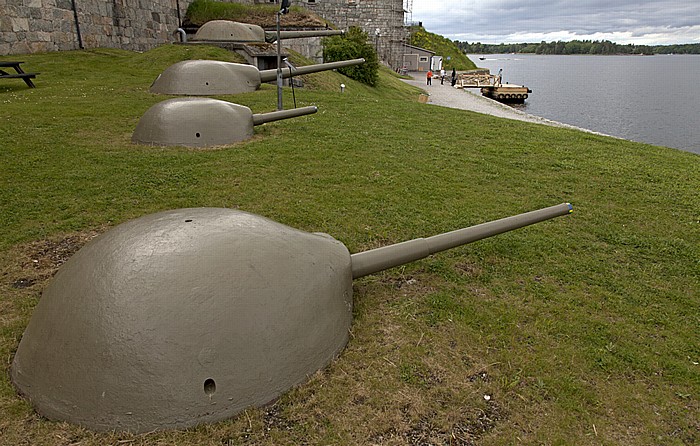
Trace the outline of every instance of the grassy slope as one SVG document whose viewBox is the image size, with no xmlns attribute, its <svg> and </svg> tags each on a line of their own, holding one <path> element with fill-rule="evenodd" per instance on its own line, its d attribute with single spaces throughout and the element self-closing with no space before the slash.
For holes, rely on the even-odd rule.
<svg viewBox="0 0 700 446">
<path fill-rule="evenodd" d="M 415 46 L 434 51 L 436 55 L 443 56 L 443 61 L 446 70 L 450 70 L 455 67 L 459 71 L 477 69 L 476 65 L 450 40 L 444 37 L 427 31 L 423 27 L 414 26 L 411 30 L 411 36 L 410 43 Z M 446 58 L 450 57 L 449 62 Z"/>
<path fill-rule="evenodd" d="M 700 160 L 697 155 L 572 131 L 505 120 L 417 103 L 417 92 L 384 72 L 379 89 L 366 87 L 334 73 L 318 73 L 308 80 L 316 89 L 296 89 L 298 106 L 318 104 L 318 114 L 259 126 L 254 139 L 215 151 L 132 146 L 130 136 L 144 110 L 165 98 L 148 93 L 148 85 L 165 67 L 182 58 L 231 58 L 230 53 L 215 49 L 168 46 L 144 54 L 101 50 L 23 56 L 28 69 L 41 72 L 35 90 L 8 80 L 0 86 L 0 192 L 0 444 L 143 444 L 414 444 L 431 441 L 435 444 L 697 444 L 700 382 L 698 330 L 700 275 Z M 561 202 L 572 201 L 574 215 L 502 235 L 354 282 L 355 317 L 350 342 L 338 360 L 268 408 L 251 410 L 232 420 L 188 430 L 141 435 L 95 434 L 67 424 L 43 420 L 13 391 L 8 373 L 12 355 L 53 268 L 50 256 L 68 241 L 151 212 L 189 206 L 238 207 L 301 229 L 331 233 L 352 251 L 429 235 Z M 259 92 L 224 98 L 262 112 L 276 108 L 276 88 L 265 85 Z M 291 92 L 285 89 L 285 106 L 291 106 Z M 337 86 L 342 82 L 348 86 L 343 95 Z"/>
<path fill-rule="evenodd" d="M 229 20 L 253 24 L 268 28 L 276 26 L 276 15 L 279 10 L 279 4 L 258 4 L 254 5 L 203 0 L 197 0 L 189 5 L 184 22 L 200 26 L 211 20 Z M 324 27 L 328 22 L 306 10 L 297 6 L 291 6 L 289 13 L 284 16 L 282 27 Z"/>
</svg>

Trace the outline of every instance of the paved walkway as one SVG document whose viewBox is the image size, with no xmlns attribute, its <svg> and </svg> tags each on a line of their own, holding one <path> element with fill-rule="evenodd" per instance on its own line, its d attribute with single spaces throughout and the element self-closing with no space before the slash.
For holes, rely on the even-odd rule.
<svg viewBox="0 0 700 446">
<path fill-rule="evenodd" d="M 413 79 L 403 81 L 422 89 L 429 95 L 428 103 L 430 104 L 452 108 L 467 110 L 498 117 L 535 123 L 578 130 L 603 135 L 600 133 L 528 114 L 491 99 L 482 96 L 478 89 L 458 89 L 450 86 L 450 76 L 446 76 L 444 85 L 440 85 L 440 79 L 432 79 L 432 85 L 426 85 L 425 73 L 414 72 L 409 74 Z"/>
</svg>

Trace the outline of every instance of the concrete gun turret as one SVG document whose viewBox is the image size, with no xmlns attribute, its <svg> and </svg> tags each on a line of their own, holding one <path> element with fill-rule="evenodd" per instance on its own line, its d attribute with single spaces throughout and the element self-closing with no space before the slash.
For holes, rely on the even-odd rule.
<svg viewBox="0 0 700 446">
<path fill-rule="evenodd" d="M 251 406 L 265 405 L 327 365 L 347 345 L 352 318 L 352 279 L 423 258 L 437 252 L 569 213 L 572 207 L 567 203 L 460 230 L 350 255 L 345 245 L 328 235 L 301 231 L 240 210 L 212 208 L 179 209 L 145 216 L 120 225 L 89 242 L 60 268 L 38 303 L 12 363 L 11 378 L 17 389 L 27 396 L 38 412 L 49 418 L 72 422 L 97 431 L 146 432 L 159 429 L 182 428 L 229 418 Z"/>
<path fill-rule="evenodd" d="M 257 90 L 263 82 L 275 81 L 277 74 L 277 69 L 264 70 L 260 71 L 252 65 L 210 60 L 189 60 L 179 62 L 170 66 L 159 75 L 150 87 L 150 92 L 161 94 L 202 96 L 236 94 L 251 92 Z M 293 70 L 287 67 L 282 69 L 282 78 L 313 73 L 362 64 L 366 59 L 361 58 L 348 60 L 297 67 Z"/>
<path fill-rule="evenodd" d="M 199 41 L 220 42 L 231 42 L 252 43 L 275 42 L 277 38 L 276 31 L 266 31 L 261 27 L 257 25 L 226 20 L 212 20 L 201 26 L 190 40 L 195 42 Z M 285 39 L 319 37 L 338 35 L 343 35 L 343 30 L 326 30 L 309 30 L 287 31 L 280 31 L 280 38 Z"/>
<path fill-rule="evenodd" d="M 259 114 L 254 114 L 248 107 L 211 98 L 173 98 L 156 104 L 149 108 L 138 122 L 132 137 L 133 143 L 162 146 L 206 147 L 231 144 L 251 138 L 254 133 L 253 127 L 264 123 L 316 113 L 317 107 L 311 106 Z"/>
</svg>

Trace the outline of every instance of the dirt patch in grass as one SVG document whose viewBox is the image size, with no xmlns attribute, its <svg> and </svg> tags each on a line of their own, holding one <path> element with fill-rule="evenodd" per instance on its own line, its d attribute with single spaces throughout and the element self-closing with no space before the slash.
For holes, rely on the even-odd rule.
<svg viewBox="0 0 700 446">
<path fill-rule="evenodd" d="M 10 271 L 8 280 L 11 287 L 15 289 L 21 289 L 30 288 L 54 276 L 60 266 L 64 263 L 83 246 L 107 228 L 101 228 L 96 230 L 90 230 L 57 238 L 36 241 L 16 248 L 13 256 L 18 269 Z"/>
<path fill-rule="evenodd" d="M 407 420 L 408 426 L 404 431 L 399 427 L 393 427 L 382 433 L 375 435 L 369 439 L 370 444 L 382 445 L 387 444 L 402 444 L 414 446 L 435 445 L 475 446 L 483 436 L 493 430 L 502 418 L 502 410 L 495 402 L 482 409 L 478 409 L 468 414 L 464 414 L 447 429 L 441 428 L 434 420 L 434 416 L 428 415 L 413 421 Z"/>
<path fill-rule="evenodd" d="M 282 431 L 288 431 L 292 429 L 294 425 L 292 421 L 288 420 L 282 413 L 281 409 L 277 403 L 265 408 L 264 413 L 263 421 L 266 431 L 268 432 L 274 429 Z"/>
<path fill-rule="evenodd" d="M 0 300 L 0 320 L 7 324 L 15 324 L 29 315 L 48 282 L 68 259 L 89 241 L 105 231 L 107 227 L 99 228 L 31 242 L 17 246 L 6 253 L 1 263 L 5 267 L 0 270 L 0 290 L 6 295 L 7 299 Z"/>
<path fill-rule="evenodd" d="M 282 22 L 285 29 L 290 28 L 317 28 L 326 26 L 326 22 L 317 16 L 304 11 L 292 11 L 283 16 Z M 246 17 L 241 22 L 255 24 L 264 28 L 272 29 L 276 27 L 276 16 L 262 11 L 250 11 Z"/>
</svg>

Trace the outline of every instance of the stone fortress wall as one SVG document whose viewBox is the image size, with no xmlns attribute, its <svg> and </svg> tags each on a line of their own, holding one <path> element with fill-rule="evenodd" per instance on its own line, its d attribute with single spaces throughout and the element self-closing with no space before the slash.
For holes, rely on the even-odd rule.
<svg viewBox="0 0 700 446">
<path fill-rule="evenodd" d="M 175 32 L 179 26 L 177 4 L 183 16 L 192 0 L 0 0 L 0 55 L 72 50 L 86 48 L 108 47 L 140 51 L 144 51 L 165 43 L 177 41 Z"/>
<path fill-rule="evenodd" d="M 191 0 L 0 0 L 0 55 L 22 54 L 104 47 L 144 51 L 166 43 L 179 41 L 177 31 Z M 402 63 L 403 43 L 409 34 L 404 26 L 404 0 L 295 0 L 291 4 L 303 7 L 344 29 L 353 26 L 359 26 L 367 33 L 377 49 L 380 59 L 397 69 Z M 319 60 L 320 38 L 311 43 L 285 41 L 284 45 L 312 58 Z M 279 3 L 274 0 L 227 0 L 233 2 L 254 4 L 259 3 Z"/>
<path fill-rule="evenodd" d="M 408 43 L 409 32 L 404 23 L 404 0 L 299 0 L 293 3 L 303 7 L 323 18 L 333 23 L 340 29 L 346 30 L 350 27 L 357 26 L 367 33 L 370 41 L 375 47 L 380 59 L 393 68 L 399 68 L 403 65 L 404 43 Z M 261 3 L 265 0 L 246 0 L 250 3 Z"/>
</svg>

